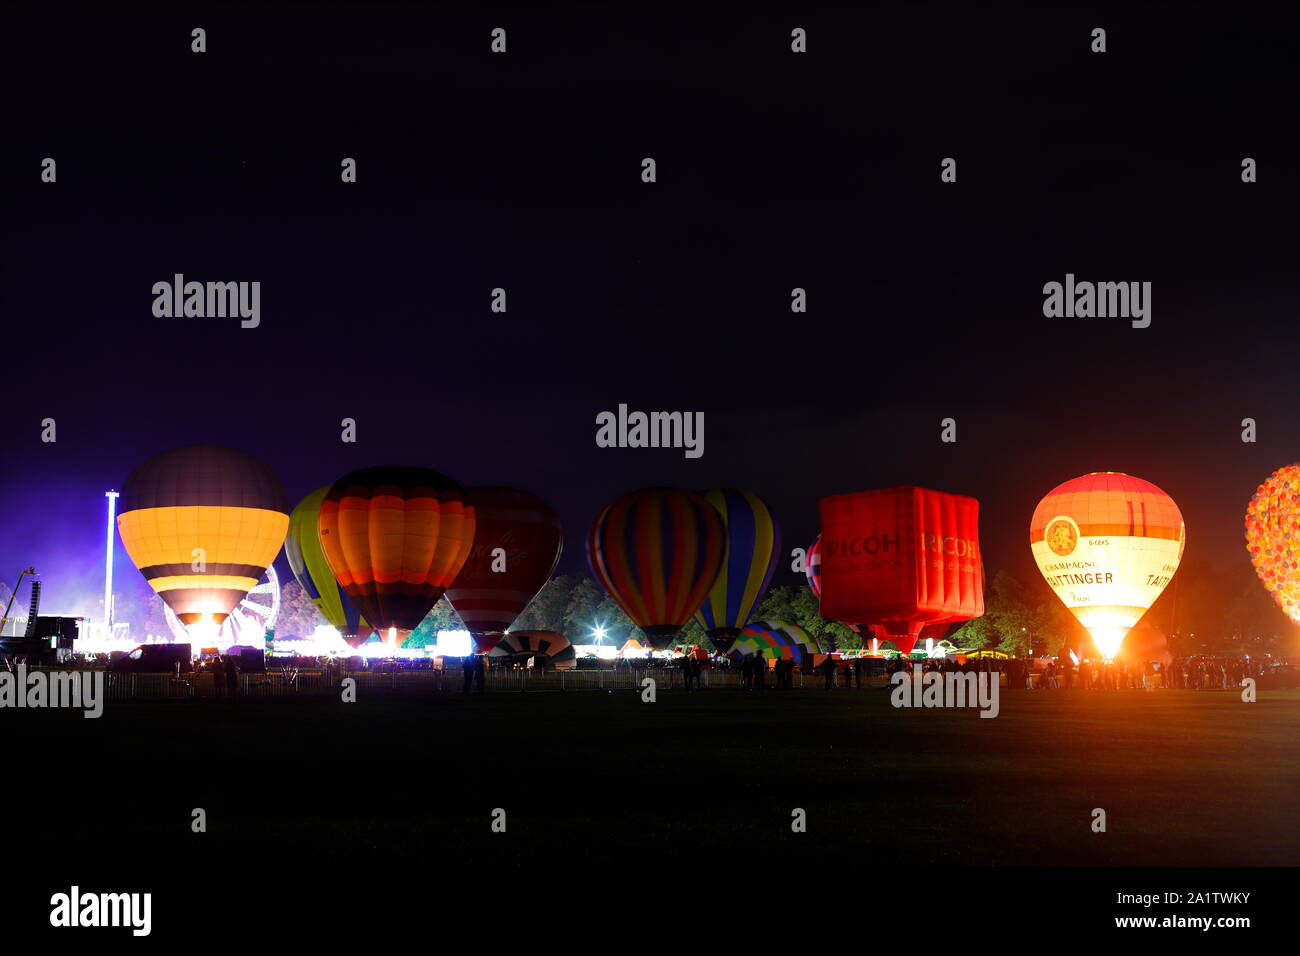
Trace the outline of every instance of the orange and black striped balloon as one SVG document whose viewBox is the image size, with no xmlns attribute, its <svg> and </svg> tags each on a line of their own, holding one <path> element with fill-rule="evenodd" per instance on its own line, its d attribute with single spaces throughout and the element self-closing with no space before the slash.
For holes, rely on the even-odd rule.
<svg viewBox="0 0 1300 956">
<path fill-rule="evenodd" d="M 186 626 L 208 619 L 218 626 L 257 583 L 280 550 L 288 528 L 288 508 L 284 490 L 277 476 L 265 465 L 245 453 L 226 448 L 196 445 L 175 449 L 150 458 L 135 469 L 122 486 L 118 530 L 130 558 L 156 592 Z"/>
<path fill-rule="evenodd" d="M 395 627 L 404 637 L 417 627 L 454 580 L 469 556 L 475 529 L 474 510 L 463 502 L 459 483 L 435 471 L 417 467 L 381 466 L 354 471 L 333 484 L 319 507 L 319 534 L 325 557 L 339 584 L 371 626 L 384 631 Z"/>
<path fill-rule="evenodd" d="M 702 604 L 719 573 L 726 548 L 724 527 L 718 511 L 700 495 L 680 490 L 659 488 L 634 491 L 611 502 L 597 516 L 587 537 L 588 560 L 597 579 L 658 650 L 667 647 Z"/>
</svg>

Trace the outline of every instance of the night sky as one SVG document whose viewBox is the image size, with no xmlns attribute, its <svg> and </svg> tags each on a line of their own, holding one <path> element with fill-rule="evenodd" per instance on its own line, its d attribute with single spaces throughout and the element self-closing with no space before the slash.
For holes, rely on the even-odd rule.
<svg viewBox="0 0 1300 956">
<path fill-rule="evenodd" d="M 781 517 L 788 551 L 814 536 L 819 496 L 911 482 L 979 497 L 986 567 L 1036 579 L 1026 533 L 1036 502 L 1059 482 L 1093 470 L 1129 471 L 1172 494 L 1188 523 L 1187 557 L 1221 565 L 1245 559 L 1241 518 L 1254 488 L 1275 468 L 1300 459 L 1300 415 L 1296 408 L 1296 216 L 1300 177 L 1293 140 L 1297 37 L 1281 6 L 1228 15 L 1167 4 L 1138 20 L 1123 8 L 961 13 L 911 3 L 860 12 L 796 5 L 772 14 L 571 9 L 566 12 L 378 7 L 232 12 L 19 11 L 8 23 L 0 66 L 7 92 L 0 172 L 6 225 L 0 257 L 8 415 L 0 498 L 0 580 L 33 563 L 45 578 L 47 612 L 99 614 L 105 491 L 152 453 L 195 442 L 231 445 L 261 457 L 283 477 L 291 501 L 357 467 L 387 463 L 431 466 L 466 484 L 508 484 L 538 492 L 559 510 L 569 539 L 561 571 L 585 569 L 582 536 L 608 499 L 639 486 L 750 487 Z M 688 461 L 679 449 L 597 449 L 594 416 L 623 402 L 633 409 L 705 412 L 705 456 Z M 262 282 L 261 327 L 241 330 L 237 319 L 154 318 L 151 285 L 180 272 L 189 279 Z M 1042 285 L 1070 273 L 1091 281 L 1151 281 L 1154 311 L 1150 329 L 1116 318 L 1044 318 Z M 145 587 L 119 546 L 119 591 Z M 790 289 L 807 289 L 808 314 L 790 313 Z M 509 31 L 505 56 L 488 51 L 494 26 Z M 807 29 L 809 53 L 790 53 L 790 30 Z M 940 443 L 940 419 L 957 419 L 958 443 Z M 505 287 L 510 311 L 489 312 L 490 290 Z M 1088 51 L 1094 26 L 1107 28 L 1108 53 Z M 357 159 L 358 183 L 340 183 L 341 158 Z M 339 442 L 342 418 L 358 420 L 358 443 Z M 208 53 L 190 53 L 192 27 L 207 29 Z M 940 160 L 957 159 L 958 183 L 940 183 Z M 57 159 L 57 184 L 39 181 L 45 156 Z M 1257 419 L 1258 443 L 1241 442 L 1242 418 Z M 645 156 L 658 161 L 658 183 L 640 182 Z M 1258 183 L 1240 181 L 1245 156 L 1258 160 Z M 43 418 L 57 420 L 57 443 L 41 443 Z"/>
</svg>

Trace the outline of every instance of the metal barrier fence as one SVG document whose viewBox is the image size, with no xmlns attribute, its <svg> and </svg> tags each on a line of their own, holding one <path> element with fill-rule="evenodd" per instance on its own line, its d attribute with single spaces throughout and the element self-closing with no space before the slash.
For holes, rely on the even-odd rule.
<svg viewBox="0 0 1300 956">
<path fill-rule="evenodd" d="M 341 677 L 354 679 L 358 695 L 401 695 L 418 696 L 460 694 L 464 686 L 462 670 L 359 671 L 327 676 L 319 671 L 269 671 L 264 674 L 239 674 L 237 694 L 250 698 L 326 696 L 339 694 Z M 549 670 L 526 669 L 489 671 L 485 676 L 485 691 L 494 693 L 638 691 L 645 676 L 655 680 L 657 690 L 683 690 L 683 673 L 677 668 L 644 668 Z M 210 672 L 176 676 L 172 674 L 106 672 L 105 694 L 108 701 L 134 699 L 160 700 L 225 697 L 228 691 L 224 684 L 219 688 Z M 744 685 L 739 669 L 706 668 L 700 674 L 698 690 L 741 690 Z M 797 688 L 825 686 L 822 673 L 792 673 L 792 685 Z M 862 675 L 861 689 L 888 687 L 885 675 Z M 833 685 L 836 690 L 845 689 L 843 674 L 836 672 Z M 769 672 L 764 687 L 775 690 L 775 676 Z M 1032 690 L 1045 686 L 1040 680 L 1032 682 Z M 64 669 L 39 668 L 47 674 Z M 1002 685 L 1007 686 L 1007 674 L 1000 675 Z"/>
<path fill-rule="evenodd" d="M 358 671 L 329 676 L 317 671 L 279 672 L 239 675 L 237 694 L 251 699 L 340 694 L 341 678 L 355 679 L 358 695 L 394 694 L 429 695 L 460 693 L 464 686 L 463 671 L 455 669 L 385 672 Z M 648 676 L 656 682 L 656 690 L 684 690 L 684 674 L 676 668 L 637 668 L 613 670 L 537 670 L 527 669 L 491 671 L 485 675 L 484 691 L 498 693 L 612 691 L 641 689 L 641 681 Z M 183 675 L 108 672 L 105 676 L 107 700 L 217 698 L 227 696 L 228 687 L 219 686 L 209 672 Z M 699 674 L 698 689 L 740 689 L 744 686 L 739 670 L 707 668 Z M 792 674 L 793 687 L 806 687 L 804 673 Z M 768 673 L 765 687 L 775 689 L 775 677 Z M 820 686 L 819 675 L 811 675 L 810 686 Z M 864 680 L 863 686 L 879 686 L 879 682 Z"/>
</svg>

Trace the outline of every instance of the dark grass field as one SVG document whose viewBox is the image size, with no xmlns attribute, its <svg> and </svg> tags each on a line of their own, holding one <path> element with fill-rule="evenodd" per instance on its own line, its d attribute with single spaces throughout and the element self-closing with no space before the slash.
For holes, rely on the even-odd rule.
<svg viewBox="0 0 1300 956">
<path fill-rule="evenodd" d="M 894 710 L 884 689 L 664 692 L 650 705 L 630 691 L 397 697 L 170 702 L 110 703 L 99 721 L 63 711 L 0 712 L 8 767 L 2 793 L 7 907 L 38 928 L 48 920 L 50 894 L 71 886 L 153 892 L 158 934 L 191 939 L 205 912 L 237 913 L 243 925 L 274 933 L 372 933 L 377 905 L 383 920 L 455 919 L 455 913 L 509 912 L 526 937 L 535 918 L 591 919 L 597 911 L 621 927 L 625 908 L 646 905 L 647 920 L 687 900 L 710 920 L 737 900 L 798 902 L 781 919 L 806 920 L 812 900 L 838 901 L 836 913 L 855 912 L 861 898 L 903 908 L 948 899 L 932 918 L 965 920 L 974 905 L 1000 921 L 1010 905 L 1021 922 L 1036 914 L 1061 929 L 1054 900 L 1112 930 L 1115 890 L 1258 889 L 1265 877 L 1277 884 L 1250 906 L 1286 918 L 1285 870 L 1139 870 L 1135 868 L 1293 866 L 1300 858 L 1299 691 L 1262 691 L 1259 703 L 1242 704 L 1237 692 L 1002 692 L 1000 717 L 980 720 L 975 710 Z M 191 810 L 207 811 L 207 833 L 191 832 Z M 807 833 L 791 832 L 792 809 L 807 811 Z M 494 807 L 506 810 L 506 833 L 490 830 Z M 1105 834 L 1089 828 L 1096 807 L 1108 814 Z"/>
<path fill-rule="evenodd" d="M 27 785 L 5 787 L 6 816 L 32 815 L 46 839 L 82 848 L 86 834 L 161 856 L 186 848 L 233 859 L 259 846 L 268 864 L 374 855 L 400 867 L 435 857 L 477 867 L 523 868 L 547 858 L 612 862 L 643 854 L 701 860 L 823 860 L 843 855 L 865 866 L 1290 866 L 1300 860 L 1300 749 L 1300 691 L 1275 691 L 1248 705 L 1234 692 L 1003 692 L 1000 717 L 980 720 L 975 710 L 894 710 L 883 689 L 820 690 L 661 692 L 653 705 L 626 691 L 364 699 L 350 705 L 328 699 L 110 703 L 99 721 L 63 713 L 7 711 L 3 716 L 10 751 L 27 755 Z M 208 833 L 190 833 L 190 813 L 197 806 L 208 811 Z M 807 833 L 791 833 L 792 809 L 807 811 Z M 1092 809 L 1106 810 L 1107 832 L 1091 832 Z M 506 834 L 491 832 L 491 813 L 506 810 Z"/>
</svg>

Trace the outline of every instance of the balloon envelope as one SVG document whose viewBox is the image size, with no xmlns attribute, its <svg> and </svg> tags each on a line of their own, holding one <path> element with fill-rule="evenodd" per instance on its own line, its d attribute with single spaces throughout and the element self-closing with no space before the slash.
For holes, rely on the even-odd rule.
<svg viewBox="0 0 1300 956">
<path fill-rule="evenodd" d="M 349 596 L 341 590 L 324 554 L 319 535 L 319 508 L 330 489 L 328 484 L 305 496 L 290 513 L 285 549 L 287 559 L 296 580 L 316 606 L 328 624 L 338 630 L 348 644 L 356 648 L 368 638 L 371 630 L 362 617 L 359 609 Z"/>
<path fill-rule="evenodd" d="M 741 656 L 756 654 L 775 659 L 790 659 L 802 664 L 810 663 L 811 655 L 822 653 L 817 640 L 803 628 L 789 622 L 772 619 L 765 619 L 753 622 L 742 629 L 731 650 L 735 654 Z"/>
<path fill-rule="evenodd" d="M 978 540 L 978 500 L 969 497 L 910 486 L 832 496 L 820 500 L 821 531 L 821 613 L 828 618 L 880 626 L 903 654 L 909 653 L 926 625 L 971 619 L 984 614 L 984 578 Z"/>
<path fill-rule="evenodd" d="M 1247 508 L 1245 526 L 1247 548 L 1257 575 L 1282 610 L 1293 622 L 1300 623 L 1300 464 L 1292 464 L 1277 470 L 1257 489 Z"/>
<path fill-rule="evenodd" d="M 1185 535 L 1184 521 L 1172 498 L 1149 481 L 1116 472 L 1098 472 L 1070 480 L 1053 489 L 1038 505 L 1031 518 L 1030 543 L 1036 562 L 1052 590 L 1088 631 L 1104 658 L 1114 658 L 1129 630 L 1138 622 L 1170 581 L 1181 559 Z"/>
<path fill-rule="evenodd" d="M 640 627 L 654 648 L 664 650 L 697 611 L 718 575 L 725 548 L 723 525 L 717 510 L 699 495 L 674 489 L 655 488 L 635 491 L 614 500 L 598 513 L 587 536 L 587 554 L 594 575 L 625 613 Z"/>
<path fill-rule="evenodd" d="M 330 488 L 320 506 L 318 525 L 322 550 L 337 581 L 372 626 L 382 631 L 396 629 L 400 643 L 416 628 L 449 586 L 466 561 L 474 535 L 475 513 L 462 502 L 460 485 L 445 475 L 421 467 L 381 466 L 355 471 L 339 479 Z"/>
<path fill-rule="evenodd" d="M 526 630 L 522 631 L 512 631 L 500 637 L 488 653 L 489 658 L 494 660 L 515 657 L 544 657 L 548 666 L 558 669 L 570 669 L 576 667 L 576 650 L 565 635 L 554 631 Z"/>
<path fill-rule="evenodd" d="M 752 492 L 728 488 L 700 492 L 701 496 L 716 508 L 723 521 L 726 541 L 724 558 L 720 572 L 696 616 L 718 650 L 724 653 L 744 626 L 767 591 L 774 573 L 780 549 L 779 527 L 766 503 Z"/>
<path fill-rule="evenodd" d="M 243 452 L 221 447 L 197 445 L 167 451 L 145 461 L 132 472 L 123 485 L 117 524 L 125 549 L 151 586 L 184 624 L 218 627 L 261 578 L 283 544 L 288 524 L 287 502 L 281 482 L 267 466 Z"/>
<path fill-rule="evenodd" d="M 490 650 L 550 578 L 562 552 L 563 535 L 558 516 L 543 500 L 528 492 L 510 488 L 483 487 L 467 489 L 461 494 L 466 506 L 473 508 L 475 519 L 474 539 L 469 556 L 445 594 L 482 652 Z"/>
<path fill-rule="evenodd" d="M 819 534 L 813 543 L 807 550 L 805 558 L 805 574 L 808 585 L 816 598 L 821 599 L 821 535 Z"/>
</svg>

